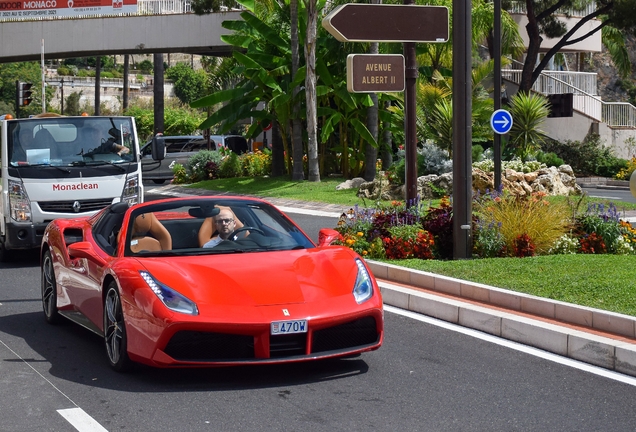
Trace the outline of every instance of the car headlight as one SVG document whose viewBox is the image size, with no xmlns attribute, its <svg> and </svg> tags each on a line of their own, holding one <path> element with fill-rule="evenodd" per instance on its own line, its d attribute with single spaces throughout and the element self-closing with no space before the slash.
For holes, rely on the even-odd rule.
<svg viewBox="0 0 636 432">
<path fill-rule="evenodd" d="M 140 202 L 140 190 L 138 177 L 135 173 L 135 175 L 126 176 L 126 179 L 122 193 L 122 201 L 126 202 L 130 205 L 136 204 Z"/>
<path fill-rule="evenodd" d="M 357 303 L 360 304 L 368 300 L 373 294 L 373 286 L 371 278 L 366 268 L 360 259 L 356 258 L 355 260 L 358 268 L 358 272 L 355 283 L 353 291 L 353 295 Z"/>
<path fill-rule="evenodd" d="M 158 281 L 147 271 L 139 271 L 141 276 L 151 289 L 164 304 L 168 308 L 176 312 L 192 315 L 198 315 L 198 309 L 195 303 L 176 291 Z"/>
<path fill-rule="evenodd" d="M 31 204 L 25 189 L 24 188 L 22 183 L 17 181 L 9 180 L 8 183 L 8 193 L 10 213 L 12 219 L 18 222 L 31 222 Z"/>
</svg>

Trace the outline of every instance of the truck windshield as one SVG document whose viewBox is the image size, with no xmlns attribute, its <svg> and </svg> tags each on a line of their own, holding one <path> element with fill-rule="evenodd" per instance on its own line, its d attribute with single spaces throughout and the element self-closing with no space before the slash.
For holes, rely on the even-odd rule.
<svg viewBox="0 0 636 432">
<path fill-rule="evenodd" d="M 8 148 L 9 166 L 32 166 L 36 165 L 69 166 L 100 164 L 122 164 L 138 160 L 137 147 L 130 117 L 44 117 L 42 118 L 23 119 L 8 122 Z"/>
</svg>

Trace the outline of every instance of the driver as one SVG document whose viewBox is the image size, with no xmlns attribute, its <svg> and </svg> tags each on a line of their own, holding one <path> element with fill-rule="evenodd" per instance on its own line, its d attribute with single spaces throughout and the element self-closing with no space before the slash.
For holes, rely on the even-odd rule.
<svg viewBox="0 0 636 432">
<path fill-rule="evenodd" d="M 112 137 L 105 141 L 102 140 L 102 135 L 101 131 L 97 128 L 93 126 L 88 128 L 88 135 L 89 145 L 93 145 L 98 144 L 98 146 L 90 151 L 89 154 L 100 154 L 115 153 L 119 155 L 126 154 L 130 152 L 129 148 L 123 145 L 119 144 L 115 142 L 115 138 Z"/>
<path fill-rule="evenodd" d="M 199 233 L 200 243 L 202 243 L 201 247 L 208 248 L 214 247 L 222 241 L 227 240 L 236 229 L 243 227 L 243 225 L 236 217 L 232 210 L 228 207 L 220 207 L 220 212 L 212 218 L 207 218 L 203 223 Z"/>
</svg>

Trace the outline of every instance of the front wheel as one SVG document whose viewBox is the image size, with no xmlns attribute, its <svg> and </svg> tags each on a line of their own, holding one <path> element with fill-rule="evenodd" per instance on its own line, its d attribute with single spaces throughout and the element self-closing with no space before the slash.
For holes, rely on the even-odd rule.
<svg viewBox="0 0 636 432">
<path fill-rule="evenodd" d="M 58 311 L 57 304 L 57 292 L 55 276 L 53 268 L 53 263 L 51 253 L 46 251 L 42 260 L 41 277 L 41 290 L 43 311 L 46 321 L 51 324 L 56 324 L 60 322 L 61 318 Z"/>
<path fill-rule="evenodd" d="M 113 281 L 108 285 L 104 308 L 104 338 L 107 355 L 111 367 L 118 372 L 125 372 L 131 368 L 132 362 L 129 358 L 127 351 L 127 340 L 121 299 L 118 291 L 117 284 Z"/>
<path fill-rule="evenodd" d="M 9 254 L 5 247 L 3 238 L 1 236 L 0 238 L 0 262 L 7 262 L 9 259 Z"/>
</svg>

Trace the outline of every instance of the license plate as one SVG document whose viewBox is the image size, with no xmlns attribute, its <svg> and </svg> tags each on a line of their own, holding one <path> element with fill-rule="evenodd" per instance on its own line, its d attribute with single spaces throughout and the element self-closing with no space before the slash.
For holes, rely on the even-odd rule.
<svg viewBox="0 0 636 432">
<path fill-rule="evenodd" d="M 286 334 L 303 333 L 307 333 L 307 320 L 292 320 L 288 321 L 271 322 L 271 334 L 274 335 Z"/>
</svg>

